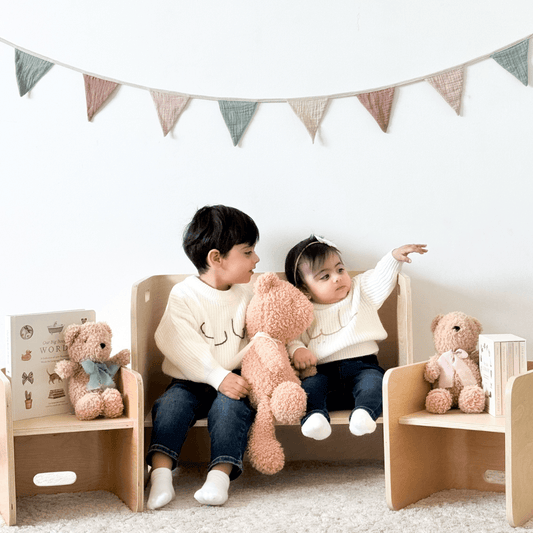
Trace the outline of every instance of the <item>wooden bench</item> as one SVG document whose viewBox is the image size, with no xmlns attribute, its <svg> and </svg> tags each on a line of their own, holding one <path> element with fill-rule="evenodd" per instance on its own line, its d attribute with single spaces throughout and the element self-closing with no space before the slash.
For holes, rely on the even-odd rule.
<svg viewBox="0 0 533 533">
<path fill-rule="evenodd" d="M 161 372 L 163 356 L 155 344 L 154 335 L 166 307 L 169 294 L 174 285 L 185 279 L 188 275 L 156 275 L 144 279 L 134 284 L 132 292 L 132 368 L 141 374 L 144 390 L 145 443 L 149 442 L 151 427 L 151 408 L 155 400 L 164 392 L 171 379 Z M 378 419 L 378 430 L 371 435 L 356 438 L 349 433 L 348 424 L 349 411 L 331 412 L 332 435 L 324 441 L 316 441 L 302 437 L 299 425 L 276 427 L 276 434 L 284 448 L 287 461 L 296 460 L 383 460 L 383 418 Z M 413 362 L 411 291 L 409 277 L 399 273 L 396 287 L 379 311 L 380 317 L 389 337 L 380 344 L 379 363 L 385 370 Z M 209 461 L 209 441 L 206 429 L 206 420 L 200 420 L 190 431 L 181 453 L 180 460 L 194 462 Z M 254 282 L 259 274 L 255 274 L 250 283 Z M 284 274 L 278 273 L 279 278 L 285 279 Z M 358 272 L 349 272 L 353 276 Z"/>
</svg>

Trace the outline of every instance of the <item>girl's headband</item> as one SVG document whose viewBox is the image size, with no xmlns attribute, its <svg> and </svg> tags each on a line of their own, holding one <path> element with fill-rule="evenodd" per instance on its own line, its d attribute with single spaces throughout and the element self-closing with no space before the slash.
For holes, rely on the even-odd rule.
<svg viewBox="0 0 533 533">
<path fill-rule="evenodd" d="M 316 240 L 309 243 L 302 249 L 295 262 L 293 275 L 295 284 L 296 284 L 298 264 L 305 250 L 310 246 L 314 244 L 324 244 L 329 247 L 336 249 L 338 249 L 334 243 L 319 236 L 313 235 Z"/>
</svg>

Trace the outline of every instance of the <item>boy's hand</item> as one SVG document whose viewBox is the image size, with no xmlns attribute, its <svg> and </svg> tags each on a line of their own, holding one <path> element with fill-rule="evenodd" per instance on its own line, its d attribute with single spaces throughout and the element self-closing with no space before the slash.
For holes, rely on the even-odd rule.
<svg viewBox="0 0 533 533">
<path fill-rule="evenodd" d="M 411 253 L 423 254 L 427 253 L 427 245 L 423 244 L 408 244 L 395 249 L 392 251 L 393 256 L 397 261 L 410 263 L 413 261 L 407 256 Z"/>
<path fill-rule="evenodd" d="M 310 367 L 317 365 L 318 360 L 316 356 L 312 352 L 306 348 L 298 348 L 295 352 L 293 356 L 293 364 L 296 370 L 304 370 Z"/>
<path fill-rule="evenodd" d="M 230 398 L 235 400 L 239 400 L 245 397 L 249 394 L 250 390 L 250 386 L 246 379 L 232 372 L 231 371 L 224 379 L 220 384 L 218 390 L 222 393 Z"/>
</svg>

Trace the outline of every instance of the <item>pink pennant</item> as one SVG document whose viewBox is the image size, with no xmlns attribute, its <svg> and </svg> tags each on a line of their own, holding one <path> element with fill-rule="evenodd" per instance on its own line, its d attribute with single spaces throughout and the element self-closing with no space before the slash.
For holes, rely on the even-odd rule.
<svg viewBox="0 0 533 533">
<path fill-rule="evenodd" d="M 319 126 L 324 114 L 328 102 L 328 98 L 323 98 L 319 99 L 298 99 L 288 100 L 288 102 L 294 111 L 306 127 L 311 136 L 313 143 Z"/>
<path fill-rule="evenodd" d="M 189 96 L 180 96 L 157 91 L 149 91 L 155 104 L 161 126 L 163 131 L 165 137 L 174 126 L 189 100 Z"/>
<path fill-rule="evenodd" d="M 93 117 L 100 108 L 108 99 L 118 86 L 119 84 L 114 82 L 108 81 L 84 74 L 85 87 L 86 93 L 87 110 L 88 120 L 91 121 Z"/>
<path fill-rule="evenodd" d="M 378 123 L 383 132 L 386 132 L 388 128 L 393 100 L 395 87 L 385 89 L 369 93 L 357 95 L 357 97 Z"/>
<path fill-rule="evenodd" d="M 464 66 L 457 69 L 440 74 L 425 80 L 433 86 L 458 115 L 460 114 L 461 100 L 464 82 Z"/>
</svg>

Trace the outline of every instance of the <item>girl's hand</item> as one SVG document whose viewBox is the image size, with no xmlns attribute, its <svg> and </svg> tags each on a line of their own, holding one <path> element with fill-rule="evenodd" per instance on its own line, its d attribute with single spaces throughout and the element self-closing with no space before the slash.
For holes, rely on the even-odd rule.
<svg viewBox="0 0 533 533">
<path fill-rule="evenodd" d="M 306 348 L 298 348 L 295 352 L 293 356 L 293 364 L 295 369 L 300 370 L 304 370 L 310 367 L 317 365 L 318 360 L 316 356 L 312 352 Z"/>
<path fill-rule="evenodd" d="M 404 245 L 398 248 L 394 249 L 392 253 L 394 258 L 398 261 L 403 262 L 411 263 L 413 261 L 407 256 L 411 253 L 423 254 L 427 253 L 427 245 L 423 244 L 410 244 L 408 245 Z"/>
</svg>

